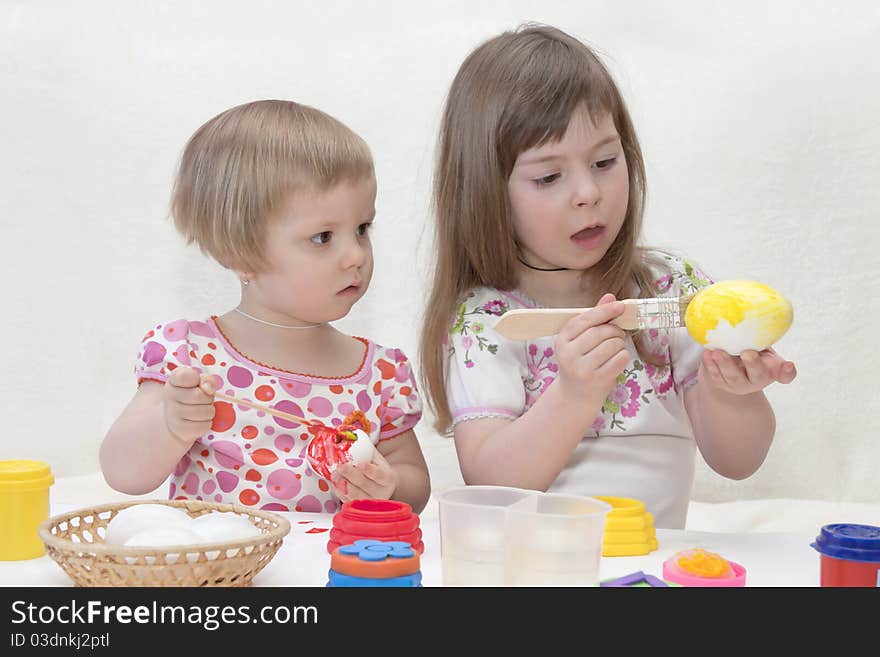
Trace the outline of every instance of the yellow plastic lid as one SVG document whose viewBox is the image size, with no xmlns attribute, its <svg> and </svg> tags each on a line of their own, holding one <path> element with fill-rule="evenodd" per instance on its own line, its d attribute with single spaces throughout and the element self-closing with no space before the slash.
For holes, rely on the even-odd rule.
<svg viewBox="0 0 880 657">
<path fill-rule="evenodd" d="M 21 491 L 31 491 L 49 487 L 55 482 L 49 464 L 41 461 L 31 460 L 7 460 L 0 462 L 0 492 Z"/>
</svg>

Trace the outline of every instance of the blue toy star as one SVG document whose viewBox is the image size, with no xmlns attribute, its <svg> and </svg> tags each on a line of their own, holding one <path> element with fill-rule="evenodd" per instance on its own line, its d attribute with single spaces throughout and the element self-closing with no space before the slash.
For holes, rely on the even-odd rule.
<svg viewBox="0 0 880 657">
<path fill-rule="evenodd" d="M 382 541 L 370 539 L 357 540 L 352 544 L 341 546 L 339 549 L 340 554 L 351 555 L 356 555 L 360 560 L 367 561 L 381 561 L 387 558 L 406 558 L 411 557 L 415 554 L 410 544 L 402 541 Z"/>
</svg>

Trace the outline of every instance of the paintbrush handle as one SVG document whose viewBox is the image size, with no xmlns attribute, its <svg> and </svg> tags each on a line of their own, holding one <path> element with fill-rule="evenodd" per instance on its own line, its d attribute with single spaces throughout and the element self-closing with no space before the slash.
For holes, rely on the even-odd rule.
<svg viewBox="0 0 880 657">
<path fill-rule="evenodd" d="M 227 401 L 232 403 L 249 407 L 289 421 L 309 426 L 314 424 L 312 421 L 266 406 L 253 402 L 230 396 L 216 391 L 214 394 L 215 399 Z"/>
<path fill-rule="evenodd" d="M 592 309 L 588 308 L 539 308 L 535 309 L 514 309 L 503 314 L 493 328 L 502 336 L 512 340 L 524 340 L 557 334 L 565 323 L 574 317 Z M 683 326 L 681 298 L 677 297 L 667 298 L 629 299 L 621 300 L 625 307 L 622 314 L 609 322 L 625 330 L 641 330 L 651 328 L 665 329 Z"/>
</svg>

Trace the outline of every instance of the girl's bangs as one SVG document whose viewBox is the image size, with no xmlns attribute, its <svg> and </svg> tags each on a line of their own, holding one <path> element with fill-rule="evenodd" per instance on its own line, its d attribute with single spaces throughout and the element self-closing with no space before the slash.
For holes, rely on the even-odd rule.
<svg viewBox="0 0 880 657">
<path fill-rule="evenodd" d="M 580 106 L 585 105 L 594 124 L 609 111 L 616 119 L 618 104 L 612 81 L 605 70 L 592 61 L 581 59 L 574 61 L 564 58 L 552 65 L 545 65 L 537 58 L 520 72 L 520 78 L 513 87 L 517 89 L 516 95 L 509 99 L 498 125 L 497 142 L 499 149 L 499 158 L 504 168 L 504 175 L 509 176 L 517 157 L 524 151 L 563 138 L 574 111 Z"/>
</svg>

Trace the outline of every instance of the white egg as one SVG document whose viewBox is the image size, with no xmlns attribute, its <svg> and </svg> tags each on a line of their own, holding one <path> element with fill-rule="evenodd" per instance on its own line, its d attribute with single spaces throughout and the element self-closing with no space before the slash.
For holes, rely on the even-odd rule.
<svg viewBox="0 0 880 657">
<path fill-rule="evenodd" d="M 262 532 L 247 518 L 231 512 L 211 512 L 192 519 L 190 525 L 190 529 L 201 537 L 203 542 L 225 542 L 237 539 L 259 537 Z"/>
<path fill-rule="evenodd" d="M 126 541 L 124 545 L 130 547 L 159 547 L 193 545 L 204 541 L 200 535 L 184 526 L 177 527 L 155 527 L 145 529 L 135 534 Z"/>
<path fill-rule="evenodd" d="M 194 545 L 204 541 L 199 535 L 182 524 L 181 526 L 163 526 L 146 528 L 130 537 L 123 545 L 130 547 L 148 547 L 153 548 L 158 547 Z M 166 563 L 175 563 L 179 557 L 179 553 L 169 553 L 166 557 Z M 197 561 L 198 557 L 196 553 L 187 554 L 187 560 L 191 562 Z M 149 556 L 145 558 L 147 564 L 155 563 L 155 558 Z M 130 564 L 137 560 L 133 558 L 126 558 Z"/>
<path fill-rule="evenodd" d="M 110 521 L 106 527 L 104 541 L 110 544 L 124 545 L 132 536 L 146 529 L 161 527 L 187 527 L 192 519 L 183 509 L 167 505 L 145 503 L 127 507 L 119 511 Z"/>
<path fill-rule="evenodd" d="M 201 536 L 203 542 L 225 542 L 237 539 L 258 537 L 263 533 L 257 527 L 245 517 L 232 512 L 221 512 L 213 511 L 192 519 L 190 526 L 193 531 Z M 216 559 L 220 552 L 216 550 L 208 550 L 205 555 L 209 560 Z M 227 557 L 234 557 L 240 550 L 236 548 L 226 551 Z M 253 550 L 253 546 L 247 546 L 244 550 L 246 554 Z"/>
<path fill-rule="evenodd" d="M 375 449 L 375 447 L 370 439 L 369 435 L 357 428 L 354 433 L 358 439 L 352 445 L 347 452 L 352 462 L 357 465 L 370 462 L 372 460 Z"/>
</svg>

